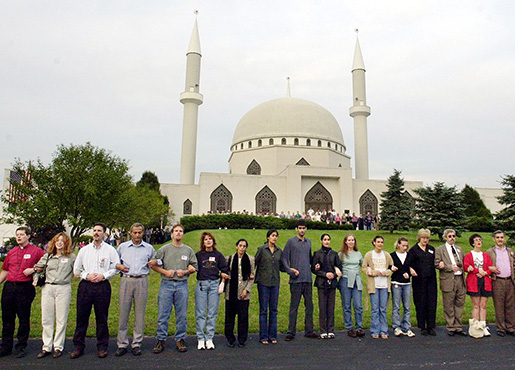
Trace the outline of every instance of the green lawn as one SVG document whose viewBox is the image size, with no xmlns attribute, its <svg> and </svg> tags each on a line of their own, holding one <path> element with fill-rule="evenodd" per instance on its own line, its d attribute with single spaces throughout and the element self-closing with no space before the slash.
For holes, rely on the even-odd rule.
<svg viewBox="0 0 515 370">
<path fill-rule="evenodd" d="M 218 249 L 225 255 L 235 253 L 235 241 L 242 237 L 247 239 L 249 243 L 248 253 L 254 255 L 258 247 L 263 244 L 266 238 L 266 230 L 241 230 L 210 230 L 216 237 Z M 382 235 L 385 239 L 385 251 L 393 252 L 396 239 L 401 236 L 406 236 L 412 246 L 416 241 L 416 232 L 390 234 L 385 232 L 369 231 L 355 231 L 358 247 L 363 254 L 372 249 L 371 240 L 376 235 Z M 157 273 L 152 272 L 150 276 L 150 289 L 146 316 L 145 335 L 152 336 L 156 335 L 157 317 L 157 298 L 161 279 Z M 286 274 L 281 274 L 281 289 L 279 301 L 278 328 L 280 332 L 286 332 L 288 323 L 289 299 L 288 277 Z M 116 336 L 118 324 L 118 297 L 119 275 L 111 279 L 112 291 L 112 297 L 109 315 L 109 327 L 111 336 Z M 250 332 L 259 332 L 259 308 L 256 285 L 254 286 L 250 305 L 249 320 Z M 37 288 L 38 292 L 32 307 L 31 332 L 31 337 L 39 337 L 41 333 L 40 300 L 40 288 Z M 189 280 L 190 293 L 188 311 L 188 334 L 195 334 L 194 289 L 197 280 L 193 275 Z M 73 279 L 73 294 L 68 323 L 67 335 L 72 336 L 75 328 L 76 296 L 78 279 Z M 192 247 L 195 252 L 199 250 L 201 230 L 185 234 L 184 243 Z M 336 321 L 336 330 L 344 330 L 342 307 L 339 292 L 337 292 L 335 317 Z M 312 242 L 314 251 L 320 248 L 320 236 L 326 231 L 320 230 L 308 230 L 306 235 Z M 330 234 L 332 238 L 332 247 L 336 250 L 340 249 L 343 238 L 347 231 L 338 231 L 332 230 Z M 217 322 L 216 333 L 223 333 L 224 323 L 224 302 L 221 296 Z M 293 230 L 280 230 L 278 245 L 282 248 L 288 239 L 296 234 Z M 455 242 L 462 247 L 466 253 L 471 249 L 468 244 L 468 238 L 472 233 L 465 233 Z M 468 320 L 471 316 L 472 307 L 471 300 L 467 298 L 463 320 L 464 324 L 468 324 Z M 439 293 L 437 313 L 437 325 L 445 325 Z M 313 297 L 315 309 L 314 316 L 315 328 L 318 328 L 318 308 L 316 288 L 313 288 Z M 488 322 L 493 323 L 495 319 L 492 298 L 488 303 Z M 88 336 L 95 336 L 94 314 L 92 311 L 88 332 Z M 488 233 L 482 233 L 485 242 L 484 251 L 493 244 L 491 237 Z M 298 330 L 303 331 L 302 327 L 304 312 L 301 304 L 299 311 Z M 370 320 L 370 310 L 364 310 L 364 326 L 368 328 Z M 174 334 L 175 328 L 174 313 L 172 312 L 170 323 L 170 334 Z M 436 247 L 442 244 L 434 237 L 429 243 Z M 412 303 L 412 325 L 416 324 L 414 307 Z M 388 309 L 389 324 L 391 324 L 391 300 Z M 369 300 L 365 292 L 362 300 Z"/>
</svg>

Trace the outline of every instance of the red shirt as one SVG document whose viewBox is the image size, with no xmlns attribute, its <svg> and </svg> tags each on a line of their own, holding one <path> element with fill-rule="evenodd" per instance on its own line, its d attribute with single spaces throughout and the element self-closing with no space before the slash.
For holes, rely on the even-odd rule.
<svg viewBox="0 0 515 370">
<path fill-rule="evenodd" d="M 2 266 L 2 270 L 9 271 L 6 280 L 12 282 L 29 282 L 33 279 L 32 275 L 26 276 L 22 272 L 27 268 L 32 268 L 41 258 L 44 254 L 44 251 L 37 247 L 31 244 L 28 244 L 22 248 L 18 246 L 10 250 L 7 255 Z"/>
</svg>

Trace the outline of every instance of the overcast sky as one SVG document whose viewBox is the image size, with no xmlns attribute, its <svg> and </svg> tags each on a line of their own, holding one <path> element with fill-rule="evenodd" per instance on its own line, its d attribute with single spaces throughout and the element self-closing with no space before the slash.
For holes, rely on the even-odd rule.
<svg viewBox="0 0 515 370">
<path fill-rule="evenodd" d="M 291 96 L 312 101 L 328 109 L 340 123 L 349 156 L 354 155 L 352 118 L 347 114 L 352 102 L 351 70 L 357 27 L 366 69 L 367 101 L 372 110 L 368 123 L 370 178 L 385 179 L 396 169 L 402 170 L 405 180 L 422 180 L 426 184 L 442 181 L 449 185 L 485 187 L 498 187 L 502 174 L 515 174 L 515 2 L 491 0 L 321 1 L 173 1 L 43 1 L 3 0 L 0 5 L 0 168 L 8 168 L 16 157 L 26 160 L 40 158 L 48 164 L 58 144 L 82 144 L 88 141 L 128 160 L 135 180 L 146 170 L 154 171 L 162 182 L 175 183 L 179 181 L 183 107 L 178 98 L 184 90 L 186 55 L 197 9 L 202 52 L 201 89 L 205 103 L 200 106 L 196 178 L 202 172 L 228 172 L 228 162 L 234 129 L 243 115 L 258 104 L 286 95 L 286 77 L 291 77 Z"/>
</svg>

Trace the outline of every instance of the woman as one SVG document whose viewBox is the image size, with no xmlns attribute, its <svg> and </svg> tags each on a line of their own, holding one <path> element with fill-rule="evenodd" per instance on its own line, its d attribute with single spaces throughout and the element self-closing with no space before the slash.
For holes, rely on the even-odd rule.
<svg viewBox="0 0 515 370">
<path fill-rule="evenodd" d="M 330 339 L 335 338 L 334 329 L 334 319 L 335 293 L 337 286 L 337 276 L 341 278 L 341 263 L 337 253 L 331 249 L 331 238 L 329 234 L 322 234 L 321 239 L 322 247 L 314 253 L 312 261 L 312 271 L 316 276 L 314 285 L 318 290 L 319 316 L 320 330 L 320 338 L 325 339 Z"/>
<path fill-rule="evenodd" d="M 410 256 L 407 252 L 409 245 L 408 239 L 404 237 L 400 237 L 395 244 L 396 251 L 392 252 L 391 255 L 394 265 L 398 269 L 392 275 L 391 280 L 392 300 L 393 304 L 392 315 L 392 326 L 394 330 L 394 335 L 397 336 L 405 335 L 411 338 L 415 336 L 415 335 L 411 329 L 410 312 L 411 300 L 411 284 L 410 277 L 411 277 L 409 268 L 410 264 Z M 400 311 L 401 302 L 402 302 L 403 310 L 402 320 L 401 322 Z"/>
<path fill-rule="evenodd" d="M 412 276 L 413 300 L 415 305 L 418 329 L 421 329 L 421 334 L 425 336 L 429 335 L 436 336 L 435 328 L 437 300 L 437 290 L 436 273 L 434 264 L 435 254 L 435 248 L 428 244 L 431 233 L 428 229 L 419 229 L 417 236 L 418 242 L 409 250 L 410 258 L 410 272 Z"/>
<path fill-rule="evenodd" d="M 260 343 L 266 345 L 270 343 L 277 344 L 277 321 L 278 305 L 280 286 L 280 273 L 283 269 L 281 263 L 282 251 L 276 244 L 279 234 L 274 228 L 267 231 L 267 239 L 266 243 L 259 247 L 255 256 L 256 272 L 255 282 L 257 283 L 260 309 L 259 318 L 260 327 L 259 336 Z"/>
<path fill-rule="evenodd" d="M 218 287 L 220 274 L 224 278 L 229 278 L 228 269 L 225 258 L 216 248 L 216 241 L 214 236 L 209 232 L 203 232 L 200 239 L 200 251 L 196 253 L 198 264 L 197 283 L 195 291 L 195 305 L 196 329 L 198 344 L 197 349 L 202 350 L 207 349 L 212 351 L 215 347 L 213 341 L 215 332 L 219 301 Z"/>
<path fill-rule="evenodd" d="M 238 346 L 241 347 L 245 346 L 248 336 L 248 312 L 252 286 L 254 282 L 254 274 L 255 262 L 253 256 L 249 256 L 246 252 L 249 243 L 244 239 L 239 239 L 236 243 L 236 254 L 227 257 L 227 262 L 229 269 L 230 280 L 226 285 L 226 292 L 225 297 L 226 301 L 225 314 L 225 334 L 229 347 L 234 347 L 236 340 L 234 333 L 235 316 L 238 315 Z"/>
<path fill-rule="evenodd" d="M 53 358 L 61 357 L 64 347 L 72 289 L 70 284 L 73 277 L 73 267 L 76 256 L 72 252 L 71 240 L 69 236 L 62 232 L 55 235 L 48 245 L 47 253 L 43 256 L 35 266 L 36 271 L 40 273 L 45 270 L 46 278 L 46 282 L 42 289 L 41 302 L 42 336 L 43 345 L 42 350 L 37 356 L 37 358 L 42 358 L 52 354 L 53 347 Z M 54 334 L 54 323 L 55 325 L 55 337 Z M 37 278 L 35 277 L 34 286 Z"/>
<path fill-rule="evenodd" d="M 348 234 L 344 237 L 341 251 L 339 253 L 339 257 L 342 263 L 342 276 L 339 282 L 339 287 L 343 308 L 345 327 L 350 337 L 363 337 L 365 333 L 362 326 L 363 320 L 363 316 L 362 293 L 363 287 L 360 273 L 360 269 L 363 263 L 363 255 L 358 251 L 356 237 L 352 234 Z M 353 325 L 352 318 L 351 303 L 354 307 L 355 327 Z"/>
<path fill-rule="evenodd" d="M 471 296 L 473 305 L 472 318 L 480 322 L 480 325 L 483 329 L 484 336 L 490 336 L 489 328 L 486 324 L 487 309 L 486 309 L 488 298 L 492 296 L 492 281 L 490 276 L 492 272 L 489 267 L 492 266 L 492 261 L 489 255 L 481 250 L 482 246 L 482 237 L 478 234 L 472 234 L 469 239 L 469 243 L 474 249 L 466 255 L 464 259 L 464 270 L 468 272 L 466 280 L 467 290 L 467 294 Z"/>
<path fill-rule="evenodd" d="M 388 326 L 387 322 L 386 311 L 388 300 L 388 295 L 391 290 L 389 276 L 397 270 L 389 253 L 385 253 L 382 249 L 384 244 L 384 238 L 380 236 L 375 236 L 372 242 L 374 250 L 370 251 L 365 255 L 362 270 L 367 276 L 367 291 L 370 297 L 371 309 L 371 320 L 370 325 L 371 335 L 374 340 L 380 337 L 383 339 L 388 339 Z"/>
</svg>

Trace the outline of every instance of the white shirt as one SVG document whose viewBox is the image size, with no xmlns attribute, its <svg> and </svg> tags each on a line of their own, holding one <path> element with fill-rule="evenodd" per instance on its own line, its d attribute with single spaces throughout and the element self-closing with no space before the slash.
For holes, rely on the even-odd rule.
<svg viewBox="0 0 515 370">
<path fill-rule="evenodd" d="M 483 253 L 482 251 L 480 252 L 471 251 L 474 263 L 474 266 L 478 269 L 482 269 L 484 265 L 483 257 Z"/>
<path fill-rule="evenodd" d="M 452 246 L 448 243 L 446 242 L 445 246 L 449 256 L 450 256 L 451 262 L 453 266 L 456 266 L 457 264 L 456 259 L 455 261 L 454 255 L 452 250 Z M 455 270 L 454 275 L 462 275 L 462 271 L 456 271 Z M 458 250 L 456 246 L 454 246 L 456 253 L 458 255 L 458 259 L 459 257 Z"/>
<path fill-rule="evenodd" d="M 114 247 L 102 241 L 102 244 L 97 248 L 93 242 L 80 249 L 75 262 L 73 270 L 75 275 L 80 275 L 81 279 L 86 280 L 88 274 L 93 273 L 98 273 L 103 274 L 105 279 L 111 279 L 118 271 L 115 266 L 120 263 L 120 259 Z"/>
<path fill-rule="evenodd" d="M 386 271 L 387 268 L 386 263 L 386 258 L 382 250 L 379 254 L 372 250 L 372 262 L 374 266 L 374 270 L 382 272 Z M 374 282 L 375 288 L 382 289 L 388 287 L 388 278 L 385 276 L 374 276 Z"/>
</svg>

